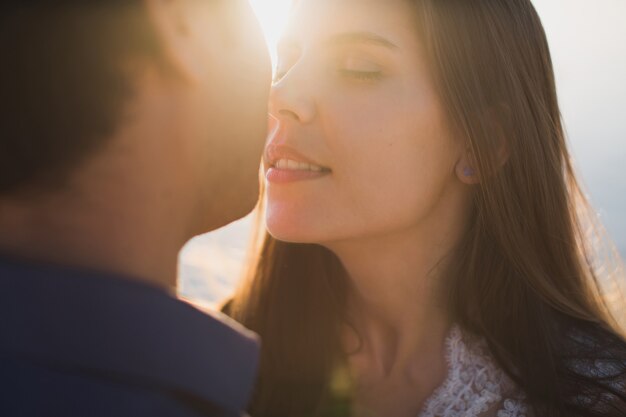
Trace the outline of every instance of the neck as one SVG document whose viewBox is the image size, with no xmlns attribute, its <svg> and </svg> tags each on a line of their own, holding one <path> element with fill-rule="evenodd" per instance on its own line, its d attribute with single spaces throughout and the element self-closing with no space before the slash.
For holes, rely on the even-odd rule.
<svg viewBox="0 0 626 417">
<path fill-rule="evenodd" d="M 142 280 L 170 289 L 176 286 L 177 260 L 179 250 L 193 234 L 185 232 L 190 228 L 181 222 L 189 220 L 189 213 L 177 206 L 176 190 L 150 178 L 153 171 L 139 159 L 128 158 L 134 163 L 126 163 L 126 159 L 103 158 L 92 162 L 62 191 L 56 191 L 30 198 L 16 198 L 0 200 L 0 251 L 25 259 L 85 268 L 108 272 Z"/>
<path fill-rule="evenodd" d="M 432 358 L 432 354 L 440 353 L 444 337 L 451 325 L 445 302 L 445 283 L 454 252 L 465 231 L 465 216 L 449 214 L 444 221 L 428 222 L 424 225 L 392 234 L 353 241 L 336 243 L 327 246 L 339 257 L 347 271 L 351 285 L 349 293 L 349 311 L 365 348 L 369 350 L 370 361 L 377 364 L 379 374 L 388 375 L 395 369 L 406 369 Z"/>
<path fill-rule="evenodd" d="M 365 345 L 369 346 L 376 361 L 385 374 L 390 373 L 392 368 L 399 366 L 404 367 L 409 358 L 430 349 L 429 345 L 435 335 L 444 336 L 450 325 L 444 302 L 442 281 L 448 264 L 446 260 L 447 251 L 435 244 L 421 245 L 417 242 L 397 236 L 396 239 L 377 239 L 373 242 L 348 249 L 340 250 L 338 254 L 350 278 L 349 311 L 359 334 L 364 338 Z"/>
</svg>

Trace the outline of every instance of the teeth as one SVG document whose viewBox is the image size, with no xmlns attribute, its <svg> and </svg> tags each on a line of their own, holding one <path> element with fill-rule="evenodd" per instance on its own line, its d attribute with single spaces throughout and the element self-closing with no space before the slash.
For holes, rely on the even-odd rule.
<svg viewBox="0 0 626 417">
<path fill-rule="evenodd" d="M 302 162 L 300 162 L 288 159 L 280 159 L 275 163 L 275 167 L 279 169 L 290 170 L 299 170 L 306 171 L 321 172 L 324 168 L 318 166 Z"/>
</svg>

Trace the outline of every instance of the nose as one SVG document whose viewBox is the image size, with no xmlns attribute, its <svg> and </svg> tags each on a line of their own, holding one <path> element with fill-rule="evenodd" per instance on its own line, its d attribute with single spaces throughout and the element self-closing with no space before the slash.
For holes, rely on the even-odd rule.
<svg viewBox="0 0 626 417">
<path fill-rule="evenodd" d="M 315 119 L 316 111 L 315 101 L 310 93 L 314 87 L 312 80 L 305 78 L 300 64 L 292 67 L 290 71 L 277 82 L 273 84 L 270 94 L 269 103 L 269 110 L 272 115 L 276 117 L 279 121 L 286 122 L 290 121 L 302 124 L 307 124 L 311 122 Z"/>
</svg>

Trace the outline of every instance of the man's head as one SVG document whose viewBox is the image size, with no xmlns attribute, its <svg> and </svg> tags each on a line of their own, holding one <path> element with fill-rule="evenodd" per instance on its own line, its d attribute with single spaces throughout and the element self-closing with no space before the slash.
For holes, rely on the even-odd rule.
<svg viewBox="0 0 626 417">
<path fill-rule="evenodd" d="M 146 182 L 146 188 L 162 194 L 162 201 L 177 199 L 172 214 L 189 216 L 188 234 L 196 234 L 218 227 L 246 214 L 256 202 L 258 190 L 258 169 L 267 123 L 266 101 L 270 80 L 269 58 L 258 27 L 246 0 L 127 0 L 26 2 L 22 5 L 0 6 L 0 52 L 3 62 L 0 71 L 0 200 L 62 192 L 87 172 L 94 173 L 92 165 L 116 167 L 123 164 L 130 176 L 129 182 Z M 94 187 L 99 187 L 107 179 L 102 177 Z"/>
</svg>

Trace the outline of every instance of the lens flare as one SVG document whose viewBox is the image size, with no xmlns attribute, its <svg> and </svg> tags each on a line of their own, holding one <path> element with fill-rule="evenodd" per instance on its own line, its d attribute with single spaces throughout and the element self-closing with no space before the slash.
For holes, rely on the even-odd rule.
<svg viewBox="0 0 626 417">
<path fill-rule="evenodd" d="M 276 45 L 285 26 L 290 7 L 291 0 L 249 0 L 251 5 L 255 12 L 259 20 L 274 63 L 276 62 Z"/>
</svg>

